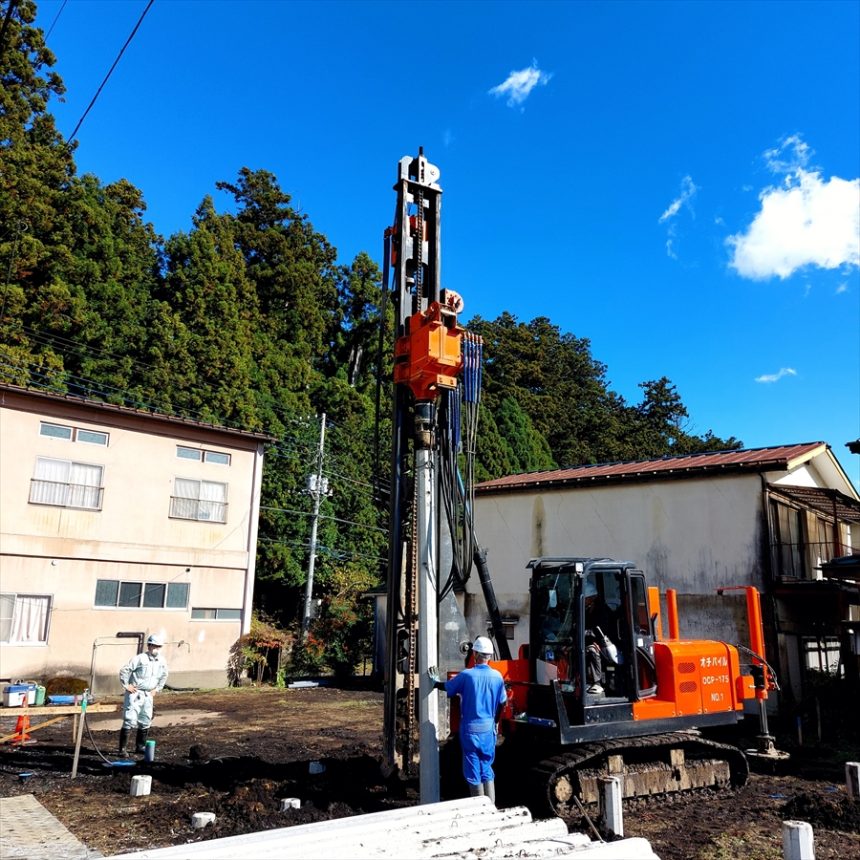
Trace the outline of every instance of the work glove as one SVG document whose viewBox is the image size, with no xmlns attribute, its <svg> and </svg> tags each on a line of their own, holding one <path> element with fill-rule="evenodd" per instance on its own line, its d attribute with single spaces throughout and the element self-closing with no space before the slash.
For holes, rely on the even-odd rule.
<svg viewBox="0 0 860 860">
<path fill-rule="evenodd" d="M 428 669 L 427 674 L 435 689 L 444 689 L 444 684 L 441 680 L 439 675 L 439 671 L 437 667 L 433 666 Z"/>
</svg>

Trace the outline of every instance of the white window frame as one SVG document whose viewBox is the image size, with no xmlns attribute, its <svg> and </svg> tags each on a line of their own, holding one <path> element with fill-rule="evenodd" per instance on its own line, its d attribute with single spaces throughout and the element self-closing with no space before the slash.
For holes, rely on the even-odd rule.
<svg viewBox="0 0 860 860">
<path fill-rule="evenodd" d="M 103 447 L 107 447 L 109 443 L 110 434 L 105 431 L 83 428 L 46 421 L 40 421 L 39 435 L 48 438 L 56 439 L 63 441 L 79 442 Z M 68 436 L 59 435 L 43 432 L 46 428 L 55 428 L 68 431 Z M 103 441 L 90 438 L 83 438 L 81 434 L 89 434 L 102 437 Z"/>
<path fill-rule="evenodd" d="M 107 447 L 109 444 L 109 435 L 107 432 L 82 428 L 75 428 L 75 441 L 80 443 Z M 82 434 L 91 434 L 91 435 L 103 437 L 104 441 L 98 441 L 91 439 L 82 438 Z"/>
<path fill-rule="evenodd" d="M 105 467 L 100 464 L 86 463 L 59 458 L 37 456 L 30 488 L 29 503 L 33 504 L 89 511 L 102 511 Z M 71 480 L 75 467 L 86 470 L 99 469 L 98 484 L 85 484 L 75 483 Z M 54 467 L 67 466 L 67 480 L 55 481 L 40 475 L 40 471 L 50 471 L 50 463 Z M 85 501 L 89 491 L 95 491 L 95 504 L 76 504 L 75 490 L 79 491 L 81 502 Z M 40 464 L 48 468 L 40 470 Z"/>
<path fill-rule="evenodd" d="M 218 465 L 230 466 L 232 461 L 232 455 L 227 452 L 217 451 L 176 444 L 176 454 L 177 458 L 194 462 L 203 462 Z"/>
<path fill-rule="evenodd" d="M 0 596 L 7 599 L 12 598 L 12 614 L 6 618 L 0 615 L 0 641 L 4 646 L 23 647 L 47 647 L 50 635 L 50 625 L 53 608 L 53 594 L 44 594 L 2 591 Z M 18 600 L 26 598 L 39 598 L 47 601 L 43 632 L 43 638 L 28 640 L 11 640 L 7 638 L 2 638 L 4 634 L 3 628 L 8 622 L 9 632 L 5 634 L 8 638 L 15 616 L 15 606 Z"/>
<path fill-rule="evenodd" d="M 227 523 L 228 501 L 228 484 L 224 482 L 218 482 L 178 476 L 174 479 L 174 494 L 171 496 L 169 518 L 223 524 Z M 177 486 L 179 482 L 196 485 L 196 496 L 178 495 Z M 206 498 L 201 498 L 206 487 L 223 487 L 222 499 Z"/>
<path fill-rule="evenodd" d="M 40 421 L 39 435 L 48 438 L 57 439 L 63 441 L 72 441 L 74 437 L 74 428 L 67 425 L 57 424 L 53 422 Z M 48 428 L 53 428 L 64 431 L 68 431 L 68 436 L 64 435 L 47 432 L 43 432 Z"/>
<path fill-rule="evenodd" d="M 204 622 L 241 622 L 242 618 L 242 611 L 240 608 L 222 607 L 192 607 L 190 620 Z M 195 612 L 215 612 L 214 617 L 195 617 Z M 234 612 L 239 614 L 235 617 L 219 617 L 219 612 Z"/>
</svg>

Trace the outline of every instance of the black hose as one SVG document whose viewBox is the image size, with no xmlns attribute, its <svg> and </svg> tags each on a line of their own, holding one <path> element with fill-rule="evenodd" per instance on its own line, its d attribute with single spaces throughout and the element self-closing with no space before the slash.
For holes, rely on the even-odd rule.
<svg viewBox="0 0 860 860">
<path fill-rule="evenodd" d="M 780 688 L 775 671 L 771 665 L 762 657 L 751 649 L 740 644 L 736 644 L 735 647 L 739 650 L 749 655 L 758 661 L 768 669 L 775 691 L 779 692 Z"/>
<path fill-rule="evenodd" d="M 111 761 L 103 755 L 94 740 L 89 724 L 86 713 L 84 710 L 82 717 L 89 739 L 99 757 L 106 763 L 112 767 L 115 763 Z"/>
</svg>

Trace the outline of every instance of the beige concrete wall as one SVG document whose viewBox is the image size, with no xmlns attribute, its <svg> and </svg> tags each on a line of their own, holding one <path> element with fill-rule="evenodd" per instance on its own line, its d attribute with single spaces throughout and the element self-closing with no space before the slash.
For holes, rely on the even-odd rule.
<svg viewBox="0 0 860 860">
<path fill-rule="evenodd" d="M 227 658 L 240 633 L 241 621 L 195 620 L 191 618 L 192 607 L 241 609 L 244 589 L 244 571 L 209 568 L 193 568 L 81 560 L 3 556 L 2 590 L 51 595 L 52 602 L 47 645 L 0 645 L 0 674 L 5 678 L 45 678 L 55 674 L 89 678 L 93 669 L 98 677 L 98 693 L 120 692 L 116 675 L 123 662 L 136 652 L 136 643 L 114 638 L 119 632 L 163 635 L 167 643 L 164 651 L 171 673 L 170 686 L 225 686 L 227 679 Z M 185 582 L 189 584 L 189 606 L 183 609 L 116 608 L 94 607 L 96 579 L 154 582 Z M 16 589 L 7 586 L 24 584 Z"/>
<path fill-rule="evenodd" d="M 119 410 L 100 410 L 62 400 L 48 400 L 4 392 L 0 414 L 0 591 L 52 596 L 47 644 L 0 644 L 0 678 L 45 678 L 53 675 L 96 676 L 98 693 L 118 693 L 117 669 L 136 651 L 136 641 L 115 639 L 116 632 L 160 633 L 166 638 L 171 687 L 224 686 L 230 649 L 250 622 L 250 614 L 262 454 L 259 440 L 191 424 L 170 423 Z M 29 503 L 30 485 L 38 456 L 104 466 L 102 510 L 82 510 Z M 137 582 L 189 583 L 188 605 L 184 609 L 95 607 L 96 580 L 101 579 Z M 176 477 L 228 484 L 226 524 L 173 518 L 168 516 Z M 39 435 L 41 421 L 110 433 L 107 447 Z M 176 445 L 227 453 L 232 457 L 229 466 L 177 458 Z M 240 620 L 191 620 L 191 610 L 197 608 L 242 609 Z"/>
<path fill-rule="evenodd" d="M 4 551 L 26 551 L 28 555 L 65 556 L 108 552 L 119 561 L 158 562 L 174 557 L 185 563 L 193 552 L 196 563 L 205 564 L 214 560 L 206 555 L 214 550 L 217 559 L 233 566 L 247 566 L 250 501 L 252 490 L 254 450 L 245 450 L 199 433 L 180 434 L 153 433 L 140 418 L 131 426 L 117 426 L 115 422 L 86 420 L 75 415 L 64 418 L 0 408 L 0 456 L 3 466 L 2 485 L 5 489 L 0 517 L 0 531 L 4 536 Z M 101 512 L 29 504 L 29 490 L 37 456 L 41 456 L 104 466 L 104 492 Z M 176 477 L 228 483 L 227 525 L 169 518 L 170 502 Z M 40 420 L 110 433 L 108 447 L 39 436 Z M 194 462 L 176 457 L 177 444 L 229 453 L 232 457 L 230 466 Z"/>
<path fill-rule="evenodd" d="M 727 610 L 724 616 L 716 615 L 698 600 L 688 601 L 686 617 L 683 595 L 713 595 L 719 585 L 761 584 L 761 483 L 758 476 L 731 477 L 632 484 L 541 492 L 478 495 L 476 502 L 476 530 L 488 552 L 488 560 L 502 615 L 520 615 L 512 651 L 528 639 L 528 561 L 537 556 L 600 557 L 634 561 L 645 572 L 650 585 L 678 590 L 684 635 L 747 640 L 737 629 L 735 612 Z M 469 603 L 472 628 L 476 615 L 487 614 L 480 594 Z M 477 595 L 480 585 L 471 578 L 468 591 Z"/>
</svg>

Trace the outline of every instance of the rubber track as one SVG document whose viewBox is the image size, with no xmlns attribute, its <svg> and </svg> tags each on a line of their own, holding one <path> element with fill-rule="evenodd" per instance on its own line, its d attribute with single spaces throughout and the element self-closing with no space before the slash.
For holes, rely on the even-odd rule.
<svg viewBox="0 0 860 860">
<path fill-rule="evenodd" d="M 633 750 L 640 751 L 665 749 L 681 747 L 694 758 L 704 758 L 708 752 L 713 753 L 710 757 L 727 760 L 729 764 L 731 785 L 736 788 L 745 784 L 749 774 L 748 762 L 742 751 L 737 747 L 709 740 L 688 732 L 678 732 L 635 738 L 623 738 L 579 745 L 570 752 L 543 760 L 531 769 L 530 777 L 534 791 L 546 808 L 557 814 L 561 813 L 552 799 L 552 785 L 566 772 L 574 772 L 581 768 L 595 767 L 606 756 Z"/>
</svg>

